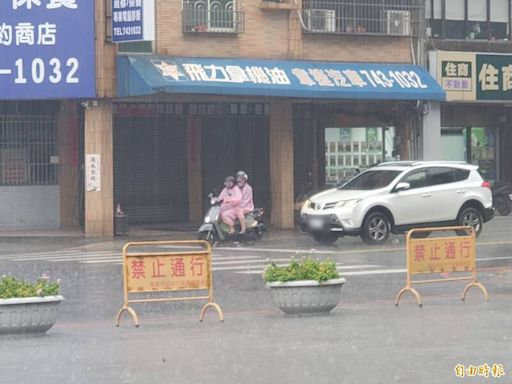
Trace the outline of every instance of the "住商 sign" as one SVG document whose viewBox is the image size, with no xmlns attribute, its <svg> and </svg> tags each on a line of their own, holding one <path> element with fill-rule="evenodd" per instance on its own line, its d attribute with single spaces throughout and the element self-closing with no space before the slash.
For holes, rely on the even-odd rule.
<svg viewBox="0 0 512 384">
<path fill-rule="evenodd" d="M 95 85 L 94 1 L 88 0 L 2 0 L 0 6 L 0 99 L 24 99 L 71 98 L 95 97 Z"/>
<path fill-rule="evenodd" d="M 448 101 L 503 101 L 512 100 L 512 55 L 502 54 L 494 54 L 467 52 L 452 52 L 438 51 L 434 53 L 437 60 L 437 80 L 446 92 Z"/>
</svg>

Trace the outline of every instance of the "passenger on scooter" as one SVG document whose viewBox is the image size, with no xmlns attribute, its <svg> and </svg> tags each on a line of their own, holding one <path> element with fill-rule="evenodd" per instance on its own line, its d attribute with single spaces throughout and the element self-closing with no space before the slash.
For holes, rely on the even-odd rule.
<svg viewBox="0 0 512 384">
<path fill-rule="evenodd" d="M 237 212 L 241 202 L 242 198 L 242 194 L 239 188 L 234 185 L 236 185 L 234 176 L 227 176 L 224 183 L 225 187 L 222 191 L 218 198 L 221 201 L 220 214 L 222 220 L 225 224 L 229 226 L 229 234 L 233 234 L 235 231 L 234 226 L 234 222 L 237 217 Z"/>
<path fill-rule="evenodd" d="M 254 210 L 253 195 L 253 191 L 251 186 L 247 183 L 248 177 L 247 173 L 243 171 L 239 171 L 236 175 L 237 184 L 240 191 L 242 195 L 241 203 L 237 211 L 237 217 L 240 223 L 241 229 L 240 234 L 244 234 L 246 231 L 246 226 L 245 215 L 253 211 Z"/>
</svg>

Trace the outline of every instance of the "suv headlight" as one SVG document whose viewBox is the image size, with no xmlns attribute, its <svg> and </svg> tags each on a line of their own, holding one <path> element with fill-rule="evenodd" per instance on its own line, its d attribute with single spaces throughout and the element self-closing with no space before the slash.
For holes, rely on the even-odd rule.
<svg viewBox="0 0 512 384">
<path fill-rule="evenodd" d="M 308 198 L 304 203 L 302 207 L 303 209 L 304 207 L 309 208 L 311 203 L 311 202 Z"/>
<path fill-rule="evenodd" d="M 361 199 L 352 199 L 350 200 L 346 200 L 338 202 L 335 207 L 338 208 L 343 208 L 341 207 L 347 208 L 351 208 L 361 201 Z"/>
</svg>

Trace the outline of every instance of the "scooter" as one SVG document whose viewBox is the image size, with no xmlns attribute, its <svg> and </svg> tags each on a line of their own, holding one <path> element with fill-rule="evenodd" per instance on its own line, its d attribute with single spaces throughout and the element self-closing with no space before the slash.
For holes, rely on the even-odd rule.
<svg viewBox="0 0 512 384">
<path fill-rule="evenodd" d="M 208 196 L 210 200 L 210 207 L 204 217 L 204 220 L 198 231 L 198 239 L 208 241 L 212 246 L 221 241 L 231 240 L 232 241 L 250 241 L 260 239 L 266 229 L 262 218 L 264 211 L 262 208 L 257 208 L 245 216 L 246 226 L 246 232 L 240 235 L 240 225 L 237 219 L 235 223 L 235 234 L 229 234 L 229 228 L 227 224 L 223 223 L 220 217 L 220 208 L 222 201 L 210 194 Z"/>
<path fill-rule="evenodd" d="M 509 184 L 500 181 L 496 181 L 492 188 L 492 194 L 493 204 L 494 208 L 498 211 L 500 215 L 505 216 L 509 215 L 512 211 L 512 188 Z"/>
</svg>

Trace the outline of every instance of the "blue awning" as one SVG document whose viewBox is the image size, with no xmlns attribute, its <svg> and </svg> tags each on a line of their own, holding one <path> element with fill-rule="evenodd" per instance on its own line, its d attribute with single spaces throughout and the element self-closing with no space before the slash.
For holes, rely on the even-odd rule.
<svg viewBox="0 0 512 384">
<path fill-rule="evenodd" d="M 407 64 L 342 63 L 326 62 L 259 60 L 237 59 L 183 58 L 156 56 L 118 56 L 118 97 L 139 96 L 162 92 L 170 93 L 232 95 L 302 98 L 339 99 L 414 100 L 445 101 L 445 92 L 429 74 L 426 70 L 418 66 Z"/>
</svg>

